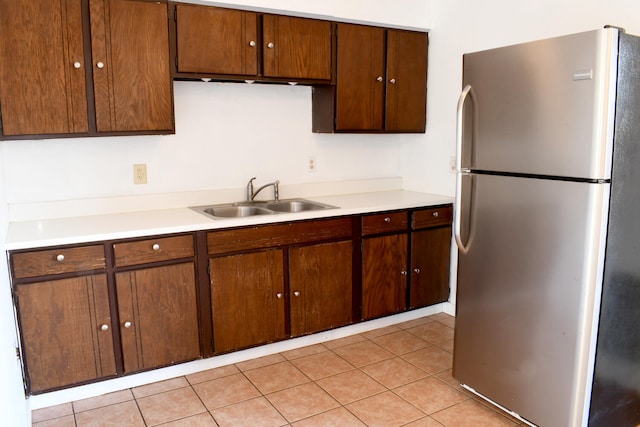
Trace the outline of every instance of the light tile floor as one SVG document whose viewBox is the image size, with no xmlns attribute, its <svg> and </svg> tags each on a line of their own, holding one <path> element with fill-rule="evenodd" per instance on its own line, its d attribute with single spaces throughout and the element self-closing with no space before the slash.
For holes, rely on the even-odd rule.
<svg viewBox="0 0 640 427">
<path fill-rule="evenodd" d="M 259 427 L 284 426 L 307 427 L 346 427 L 353 426 L 388 427 L 405 426 L 409 427 L 521 426 L 520 422 L 493 408 L 459 386 L 451 374 L 454 318 L 442 313 L 320 344 L 310 346 L 101 396 L 33 411 L 33 426 L 43 427 L 128 426 Z"/>
</svg>

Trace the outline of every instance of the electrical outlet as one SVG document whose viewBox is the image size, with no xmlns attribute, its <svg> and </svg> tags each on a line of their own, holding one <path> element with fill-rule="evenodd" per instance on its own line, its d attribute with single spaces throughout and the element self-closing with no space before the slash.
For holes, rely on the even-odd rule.
<svg viewBox="0 0 640 427">
<path fill-rule="evenodd" d="M 310 156 L 308 159 L 308 172 L 311 173 L 316 172 L 317 166 L 316 158 L 314 156 Z"/>
<path fill-rule="evenodd" d="M 147 184 L 147 169 L 146 164 L 134 164 L 133 167 L 134 180 L 134 184 Z"/>
<path fill-rule="evenodd" d="M 449 169 L 450 173 L 455 173 L 457 172 L 456 167 L 456 158 L 455 156 L 451 156 L 450 158 L 449 165 Z"/>
</svg>

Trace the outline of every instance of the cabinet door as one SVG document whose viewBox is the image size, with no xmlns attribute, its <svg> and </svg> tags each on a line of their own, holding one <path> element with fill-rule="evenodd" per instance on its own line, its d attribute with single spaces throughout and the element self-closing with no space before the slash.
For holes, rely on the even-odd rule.
<svg viewBox="0 0 640 427">
<path fill-rule="evenodd" d="M 42 282 L 17 286 L 16 293 L 24 357 L 30 385 L 30 392 L 34 393 L 66 386 L 116 374 L 106 276 L 102 275 L 88 276 Z"/>
<path fill-rule="evenodd" d="M 176 8 L 177 28 L 177 72 L 248 75 L 258 75 L 258 40 L 257 36 L 258 20 L 256 13 L 222 8 L 178 4 Z"/>
<path fill-rule="evenodd" d="M 96 119 L 97 132 L 140 131 L 171 131 L 173 127 L 172 82 L 170 77 L 167 3 L 124 0 L 89 0 L 91 29 Z"/>
<path fill-rule="evenodd" d="M 2 116 L 2 131 L 5 136 L 20 135 L 83 133 L 88 131 L 87 107 L 81 0 L 64 0 L 52 2 L 48 0 L 8 0 L 0 2 L 0 101 Z"/>
<path fill-rule="evenodd" d="M 384 130 L 385 63 L 385 30 L 381 28 L 339 23 L 337 27 L 337 63 L 336 130 Z"/>
<path fill-rule="evenodd" d="M 211 296 L 213 317 L 214 351 L 220 353 L 265 343 L 285 337 L 284 306 L 284 267 L 282 250 L 271 250 L 267 251 L 210 258 Z"/>
<path fill-rule="evenodd" d="M 362 277 L 363 295 L 362 300 L 363 319 L 369 319 L 403 311 L 406 307 L 407 273 L 407 261 L 408 241 L 407 234 L 399 234 L 363 239 L 363 270 Z"/>
<path fill-rule="evenodd" d="M 123 355 L 125 372 L 130 372 L 162 366 L 199 358 L 198 317 L 194 265 L 189 263 L 149 268 L 125 272 L 116 273 L 116 283 Z"/>
<path fill-rule="evenodd" d="M 451 227 L 442 227 L 412 232 L 411 237 L 411 268 L 410 291 L 410 308 L 417 308 L 447 301 L 449 296 L 449 281 L 451 238 Z"/>
<path fill-rule="evenodd" d="M 290 249 L 289 258 L 290 303 L 291 335 L 296 336 L 342 326 L 352 322 L 352 257 L 353 253 L 351 240 L 342 242 L 321 244 L 294 248 Z"/>
<path fill-rule="evenodd" d="M 263 20 L 263 51 L 264 75 L 268 77 L 277 77 L 297 79 L 331 79 L 331 22 L 311 19 L 272 15 L 264 15 Z"/>
<path fill-rule="evenodd" d="M 386 116 L 386 130 L 390 132 L 405 132 L 409 131 L 424 132 L 426 124 L 426 111 L 428 40 L 427 33 L 414 32 L 389 29 L 387 33 L 387 67 Z"/>
</svg>

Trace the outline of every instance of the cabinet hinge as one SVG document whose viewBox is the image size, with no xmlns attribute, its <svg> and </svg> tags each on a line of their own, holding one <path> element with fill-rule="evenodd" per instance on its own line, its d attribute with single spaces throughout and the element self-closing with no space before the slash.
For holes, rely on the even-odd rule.
<svg viewBox="0 0 640 427">
<path fill-rule="evenodd" d="M 174 21 L 178 22 L 177 21 L 177 8 L 174 8 L 173 15 Z"/>
<path fill-rule="evenodd" d="M 16 359 L 18 359 L 18 361 L 21 357 L 20 351 L 19 347 L 15 347 Z"/>
</svg>

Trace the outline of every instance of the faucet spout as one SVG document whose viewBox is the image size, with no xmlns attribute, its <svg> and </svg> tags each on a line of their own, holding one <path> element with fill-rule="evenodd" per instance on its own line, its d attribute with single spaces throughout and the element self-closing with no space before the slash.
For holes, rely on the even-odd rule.
<svg viewBox="0 0 640 427">
<path fill-rule="evenodd" d="M 279 179 L 271 183 L 266 184 L 258 188 L 257 190 L 253 191 L 253 186 L 252 182 L 254 178 L 248 183 L 252 186 L 251 187 L 247 186 L 247 201 L 253 201 L 258 194 L 264 189 L 268 187 L 273 186 L 274 201 L 279 201 Z"/>
</svg>

